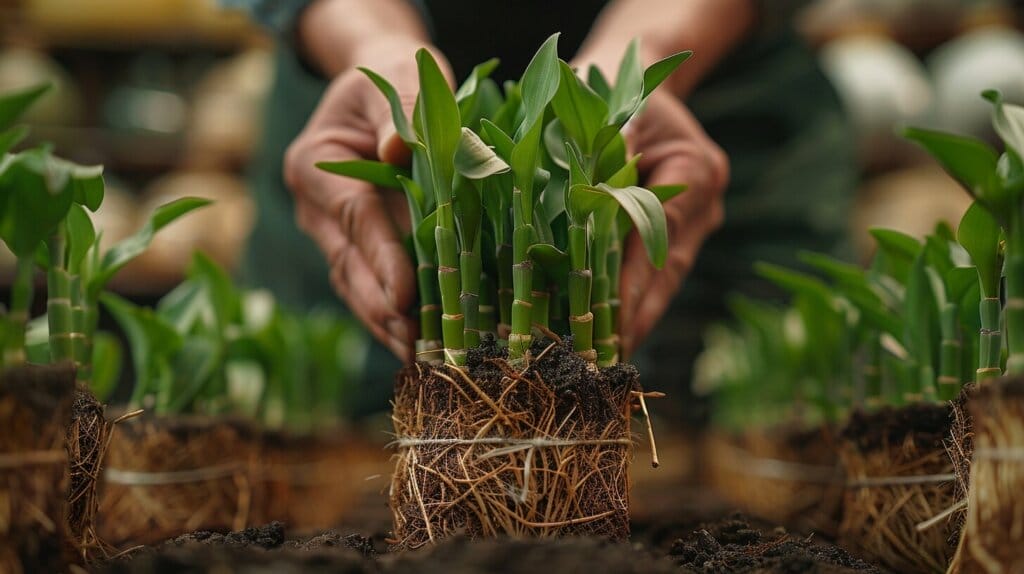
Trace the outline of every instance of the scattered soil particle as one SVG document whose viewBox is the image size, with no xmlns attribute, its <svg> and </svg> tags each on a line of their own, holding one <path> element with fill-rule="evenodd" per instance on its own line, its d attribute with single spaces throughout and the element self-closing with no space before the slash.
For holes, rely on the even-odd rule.
<svg viewBox="0 0 1024 574">
<path fill-rule="evenodd" d="M 735 573 L 810 573 L 833 574 L 864 572 L 882 572 L 872 566 L 853 557 L 838 547 L 817 542 L 810 538 L 797 538 L 778 528 L 768 532 L 753 527 L 738 514 L 728 518 L 705 526 L 674 542 L 669 552 L 683 572 L 704 574 Z"/>
<path fill-rule="evenodd" d="M 863 451 L 874 450 L 885 446 L 902 444 L 907 437 L 911 437 L 921 449 L 941 448 L 944 440 L 948 438 L 952 418 L 949 404 L 911 404 L 896 408 L 886 407 L 871 413 L 857 411 L 852 414 L 842 434 L 844 438 L 853 442 Z"/>
</svg>

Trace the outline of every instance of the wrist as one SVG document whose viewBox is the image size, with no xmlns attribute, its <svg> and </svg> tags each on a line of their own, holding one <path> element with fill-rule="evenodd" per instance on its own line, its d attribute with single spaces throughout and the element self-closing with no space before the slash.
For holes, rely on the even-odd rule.
<svg viewBox="0 0 1024 574">
<path fill-rule="evenodd" d="M 407 0 L 376 0 L 369 2 L 362 0 L 316 0 L 302 12 L 297 23 L 298 45 L 304 57 L 325 76 L 333 77 L 358 66 L 386 68 L 393 62 L 404 58 L 412 61 L 416 50 L 430 43 L 426 28 L 418 12 Z"/>
</svg>

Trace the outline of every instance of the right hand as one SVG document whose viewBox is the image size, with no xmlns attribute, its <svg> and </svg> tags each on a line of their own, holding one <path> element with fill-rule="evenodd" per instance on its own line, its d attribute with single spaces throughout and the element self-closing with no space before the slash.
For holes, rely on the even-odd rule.
<svg viewBox="0 0 1024 574">
<path fill-rule="evenodd" d="M 412 361 L 417 327 L 407 314 L 416 297 L 416 276 L 399 234 L 402 227 L 408 228 L 407 206 L 400 192 L 377 189 L 368 183 L 324 172 L 315 166 L 316 162 L 372 159 L 397 164 L 408 163 L 409 151 L 394 130 L 388 101 L 362 72 L 353 68 L 339 74 L 331 83 L 304 129 L 287 150 L 284 161 L 284 178 L 295 199 L 297 224 L 314 239 L 327 259 L 332 286 L 373 335 L 403 361 Z M 407 116 L 411 119 L 418 88 L 418 78 L 414 53 L 421 45 L 412 42 L 402 43 L 391 38 L 379 45 L 363 47 L 365 65 L 389 80 L 400 94 Z"/>
</svg>

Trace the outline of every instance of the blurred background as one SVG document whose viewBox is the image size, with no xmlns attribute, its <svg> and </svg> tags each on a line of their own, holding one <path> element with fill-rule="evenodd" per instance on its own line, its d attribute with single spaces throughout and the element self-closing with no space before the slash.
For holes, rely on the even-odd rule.
<svg viewBox="0 0 1024 574">
<path fill-rule="evenodd" d="M 272 41 L 240 14 L 220 11 L 213 0 L 0 0 L 0 91 L 51 81 L 58 89 L 30 112 L 33 142 L 52 141 L 60 154 L 81 163 L 105 164 L 108 193 L 97 222 L 108 245 L 134 230 L 153 207 L 181 195 L 196 195 L 214 198 L 217 205 L 172 225 L 147 253 L 119 276 L 115 288 L 137 301 L 154 301 L 180 280 L 194 248 L 202 249 L 229 269 L 237 268 L 255 211 L 246 189 L 245 170 L 261 131 L 262 106 L 272 79 Z M 917 150 L 894 135 L 895 126 L 910 123 L 989 137 L 989 106 L 977 96 L 985 88 L 999 88 L 1010 102 L 1024 102 L 1024 2 L 1016 0 L 819 0 L 811 3 L 796 23 L 839 92 L 857 131 L 861 184 L 854 210 L 850 213 L 856 257 L 866 259 L 871 248 L 866 229 L 877 224 L 921 236 L 939 220 L 957 222 L 968 201 L 955 184 Z M 8 282 L 14 259 L 0 252 L 0 286 Z"/>
</svg>

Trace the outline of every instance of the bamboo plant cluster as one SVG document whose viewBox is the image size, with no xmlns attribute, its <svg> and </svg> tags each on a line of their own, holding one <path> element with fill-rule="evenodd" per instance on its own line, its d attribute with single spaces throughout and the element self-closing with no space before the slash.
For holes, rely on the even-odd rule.
<svg viewBox="0 0 1024 574">
<path fill-rule="evenodd" d="M 29 132 L 24 126 L 15 126 L 18 117 L 49 89 L 48 85 L 0 95 L 0 186 L 0 237 L 16 258 L 16 271 L 12 282 L 10 306 L 3 312 L 0 330 L 0 366 L 7 367 L 25 362 L 28 358 L 26 342 L 37 267 L 47 272 L 47 313 L 33 322 L 35 331 L 43 336 L 41 352 L 31 357 L 39 362 L 69 362 L 75 365 L 78 382 L 85 387 L 108 388 L 115 382 L 119 355 L 115 338 L 97 333 L 99 300 L 106 286 L 118 271 L 147 248 L 156 232 L 182 215 L 206 204 L 204 199 L 184 198 L 159 207 L 137 233 L 106 249 L 101 248 L 101 238 L 94 228 L 89 213 L 97 210 L 103 201 L 104 189 L 101 166 L 81 166 L 55 156 L 47 145 L 13 153 L 9 153 Z"/>
<path fill-rule="evenodd" d="M 405 116 L 393 85 L 371 70 L 362 70 L 390 101 L 395 129 L 412 152 L 411 170 L 372 161 L 323 162 L 321 169 L 386 187 L 405 190 L 412 226 L 411 246 L 417 264 L 420 334 L 417 344 L 418 359 L 465 366 L 468 349 L 480 344 L 482 334 L 491 334 L 507 344 L 511 361 L 525 357 L 536 335 L 571 332 L 576 352 L 603 367 L 620 359 L 616 320 L 623 240 L 635 228 L 654 266 L 663 265 L 667 250 L 666 218 L 661 203 L 684 190 L 682 185 L 646 189 L 638 186 L 637 156 L 628 157 L 621 128 L 638 112 L 651 92 L 691 55 L 685 51 L 643 69 L 635 42 L 629 46 L 612 86 L 597 68 L 588 69 L 585 81 L 558 55 L 556 34 L 543 43 L 518 82 L 507 82 L 501 87 L 489 77 L 499 62 L 492 60 L 479 65 L 454 93 L 428 50 L 418 52 L 419 92 L 412 119 Z"/>
<path fill-rule="evenodd" d="M 128 408 L 145 407 L 158 415 L 196 414 L 231 415 L 261 422 L 267 428 L 305 432 L 334 425 L 347 413 L 367 351 L 367 341 L 355 322 L 325 308 L 301 314 L 281 308 L 268 291 L 236 288 L 226 271 L 202 252 L 196 252 L 185 280 L 161 299 L 154 308 L 140 306 L 113 294 L 104 294 L 100 300 L 121 327 L 128 341 L 136 375 Z"/>
<path fill-rule="evenodd" d="M 714 326 L 707 334 L 708 347 L 697 364 L 698 385 L 719 392 L 719 414 L 726 425 L 750 423 L 751 412 L 772 424 L 795 418 L 810 423 L 838 419 L 850 409 L 953 399 L 966 381 L 982 383 L 1002 375 L 1024 375 L 1024 137 L 1024 108 L 1004 103 L 996 91 L 983 94 L 993 104 L 993 124 L 1005 148 L 1001 154 L 981 140 L 916 128 L 905 129 L 905 136 L 923 146 L 975 198 L 955 231 L 943 223 L 922 241 L 893 230 L 871 230 L 879 249 L 868 270 L 818 254 L 805 253 L 802 258 L 816 275 L 762 264 L 760 274 L 793 295 L 791 305 L 782 307 L 736 296 L 730 304 L 737 324 Z"/>
</svg>

